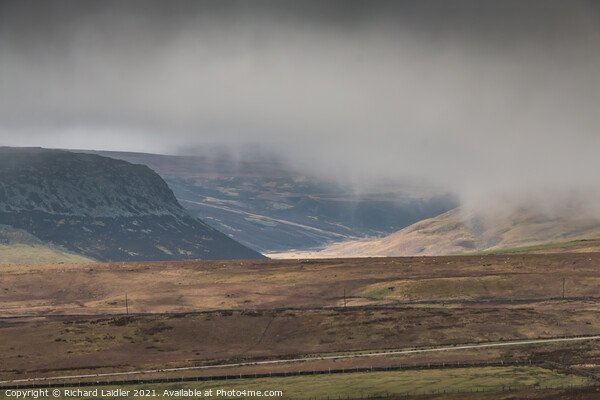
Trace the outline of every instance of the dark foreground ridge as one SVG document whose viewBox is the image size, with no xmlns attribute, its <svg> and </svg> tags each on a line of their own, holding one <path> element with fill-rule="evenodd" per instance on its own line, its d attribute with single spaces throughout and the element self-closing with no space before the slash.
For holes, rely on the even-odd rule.
<svg viewBox="0 0 600 400">
<path fill-rule="evenodd" d="M 150 168 L 102 156 L 36 148 L 16 148 L 0 147 L 0 223 L 24 230 L 50 245 L 100 261 L 153 261 L 208 259 L 258 259 L 264 256 L 238 243 L 190 215 L 177 201 L 167 184 Z"/>
</svg>

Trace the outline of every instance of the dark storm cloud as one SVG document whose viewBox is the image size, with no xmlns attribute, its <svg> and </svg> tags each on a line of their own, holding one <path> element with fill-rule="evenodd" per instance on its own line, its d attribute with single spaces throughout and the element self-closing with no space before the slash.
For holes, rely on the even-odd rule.
<svg viewBox="0 0 600 400">
<path fill-rule="evenodd" d="M 0 4 L 0 144 L 169 152 L 213 142 L 253 142 L 276 151 L 302 167 L 362 184 L 378 177 L 393 178 L 412 177 L 460 191 L 466 201 L 480 201 L 496 195 L 539 197 L 558 192 L 574 192 L 596 196 L 600 190 L 594 174 L 598 170 L 600 82 L 600 13 L 597 3 L 570 1 L 340 1 L 125 1 L 5 1 Z"/>
</svg>

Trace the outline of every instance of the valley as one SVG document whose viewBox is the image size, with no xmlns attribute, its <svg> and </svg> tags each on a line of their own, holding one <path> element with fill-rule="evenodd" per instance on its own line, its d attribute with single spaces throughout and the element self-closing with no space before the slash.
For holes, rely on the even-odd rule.
<svg viewBox="0 0 600 400">
<path fill-rule="evenodd" d="M 104 151 L 98 152 L 84 151 L 151 167 L 166 181 L 181 204 L 199 219 L 243 244 L 264 254 L 292 250 L 320 249 L 332 243 L 369 236 L 384 236 L 423 219 L 432 217 L 456 207 L 458 203 L 455 196 L 423 185 L 404 183 L 377 182 L 360 188 L 301 172 L 276 155 L 251 147 L 204 146 L 196 149 L 194 155 L 167 155 Z"/>
<path fill-rule="evenodd" d="M 0 0 L 0 400 L 280 399 L 285 400 L 599 400 L 600 394 L 600 137 L 600 2 L 592 0 L 457 0 L 397 1 L 157 0 L 35 1 Z"/>
</svg>

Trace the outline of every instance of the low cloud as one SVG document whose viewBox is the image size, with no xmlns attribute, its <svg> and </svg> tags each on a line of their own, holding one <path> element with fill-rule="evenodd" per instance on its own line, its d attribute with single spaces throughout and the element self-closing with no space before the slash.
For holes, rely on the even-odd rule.
<svg viewBox="0 0 600 400">
<path fill-rule="evenodd" d="M 287 159 L 298 168 L 361 186 L 378 179 L 419 181 L 458 193 L 466 204 L 484 204 L 492 199 L 522 199 L 542 201 L 576 195 L 581 198 L 600 199 L 599 169 L 600 85 L 600 42 L 599 7 L 593 2 L 536 1 L 524 2 L 439 1 L 397 2 L 301 2 L 284 5 L 279 2 L 173 2 L 26 2 L 13 1 L 0 5 L 0 144 L 175 153 L 207 143 L 254 143 Z"/>
</svg>

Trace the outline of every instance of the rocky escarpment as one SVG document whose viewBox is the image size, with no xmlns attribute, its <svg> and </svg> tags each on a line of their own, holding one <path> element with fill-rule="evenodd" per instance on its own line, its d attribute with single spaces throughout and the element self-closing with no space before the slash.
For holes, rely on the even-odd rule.
<svg viewBox="0 0 600 400">
<path fill-rule="evenodd" d="M 245 247 L 193 217 L 182 208 L 165 182 L 153 171 L 147 167 L 96 155 L 35 148 L 4 148 L 0 149 L 0 223 L 24 230 L 44 241 L 60 248 L 102 261 L 121 261 L 262 258 L 260 254 Z"/>
</svg>

